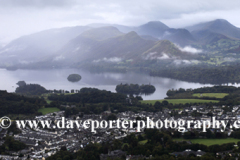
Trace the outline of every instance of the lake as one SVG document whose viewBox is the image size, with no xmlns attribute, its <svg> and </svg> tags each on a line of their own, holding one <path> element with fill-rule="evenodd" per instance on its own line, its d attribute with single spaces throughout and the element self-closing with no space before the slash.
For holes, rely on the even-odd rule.
<svg viewBox="0 0 240 160">
<path fill-rule="evenodd" d="M 184 89 L 191 88 L 197 88 L 205 86 L 213 86 L 209 84 L 191 83 L 172 79 L 159 77 L 152 77 L 148 75 L 144 74 L 136 73 L 91 73 L 87 71 L 74 69 L 37 70 L 23 70 L 9 71 L 5 69 L 0 69 L 0 78 L 1 76 L 0 90 L 6 90 L 9 92 L 14 92 L 17 86 L 16 83 L 21 80 L 24 80 L 26 83 L 39 84 L 46 88 L 51 90 L 55 89 L 59 90 L 60 89 L 68 90 L 75 89 L 80 89 L 84 87 L 89 87 L 108 90 L 109 91 L 116 92 L 115 89 L 116 85 L 122 83 L 147 84 L 151 84 L 156 87 L 156 91 L 152 94 L 147 96 L 143 95 L 142 96 L 144 100 L 148 100 L 163 99 L 166 95 L 167 90 L 171 89 L 186 88 Z M 67 80 L 68 75 L 74 73 L 81 74 L 82 78 L 79 82 L 72 83 Z"/>
</svg>

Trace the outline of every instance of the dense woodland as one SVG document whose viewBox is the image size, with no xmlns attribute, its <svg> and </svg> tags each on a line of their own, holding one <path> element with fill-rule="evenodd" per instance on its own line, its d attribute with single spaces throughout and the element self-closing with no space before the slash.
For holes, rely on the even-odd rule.
<svg viewBox="0 0 240 160">
<path fill-rule="evenodd" d="M 15 92 L 18 94 L 20 94 L 30 96 L 39 96 L 45 93 L 49 93 L 48 92 L 45 88 L 38 84 L 25 84 L 25 86 L 23 82 L 23 84 L 21 83 L 23 85 L 19 85 L 19 87 L 17 87 Z M 20 82 L 16 83 L 19 84 L 19 83 Z"/>
<path fill-rule="evenodd" d="M 139 112 L 140 111 L 157 112 L 161 111 L 165 108 L 171 109 L 180 108 L 190 107 L 192 105 L 199 105 L 199 103 L 174 104 L 165 101 L 160 102 L 158 101 L 154 104 L 148 104 L 140 103 L 141 97 L 137 96 L 133 96 L 131 95 L 128 97 L 122 94 L 118 93 L 112 93 L 107 91 L 103 91 L 93 88 L 82 88 L 79 93 L 67 95 L 63 94 L 57 95 L 59 94 L 53 94 L 49 96 L 49 100 L 54 101 L 45 107 L 57 107 L 61 109 L 61 110 L 65 110 L 66 116 L 72 115 L 78 112 L 82 112 L 85 114 L 89 114 L 91 113 L 98 114 L 109 109 L 113 112 L 117 113 L 127 111 Z M 238 105 L 240 101 L 238 88 L 230 86 L 215 86 L 213 87 L 207 87 L 196 89 L 185 89 L 187 90 L 181 88 L 177 90 L 170 90 L 167 92 L 168 98 L 181 98 L 185 99 L 190 98 L 194 99 L 199 98 L 216 100 L 218 98 L 212 97 L 195 97 L 191 95 L 194 93 L 218 93 L 222 92 L 225 93 L 229 93 L 229 95 L 221 99 L 218 99 L 220 103 L 204 103 L 208 106 L 219 105 Z M 73 108 L 59 107 L 62 104 L 77 105 Z M 170 114 L 175 115 L 175 111 Z M 225 109 L 228 111 L 228 108 Z"/>
<path fill-rule="evenodd" d="M 190 82 L 209 83 L 216 84 L 240 82 L 240 77 L 239 79 L 240 71 L 240 62 L 235 64 L 223 66 L 197 66 L 199 65 L 193 66 L 185 66 L 177 68 L 165 68 L 160 70 L 158 69 L 152 69 L 150 73 L 151 76 L 158 76 L 176 79 L 185 81 Z"/>
<path fill-rule="evenodd" d="M 37 113 L 38 109 L 44 105 L 46 104 L 45 100 L 38 98 L 34 97 L 36 98 L 23 97 L 25 96 L 17 95 L 12 93 L 8 93 L 5 91 L 0 91 L 0 101 L 1 107 L 0 112 L 0 116 L 2 116 L 10 114 L 32 114 Z"/>
<path fill-rule="evenodd" d="M 56 101 L 68 102 L 77 103 L 100 103 L 104 102 L 113 103 L 118 103 L 125 102 L 127 97 L 126 95 L 121 94 L 117 93 L 113 93 L 109 91 L 101 90 L 97 90 L 91 89 L 88 91 L 83 91 L 84 93 L 81 92 L 79 93 L 68 95 L 61 94 L 59 95 L 53 94 L 48 97 L 49 100 Z"/>
<path fill-rule="evenodd" d="M 176 99 L 180 98 L 191 99 L 207 99 L 216 100 L 216 99 L 220 100 L 219 104 L 224 105 L 239 105 L 240 103 L 240 87 L 228 86 L 215 86 L 211 87 L 206 87 L 194 89 L 185 89 L 181 88 L 176 90 L 168 90 L 166 94 L 168 99 Z M 230 94 L 222 98 L 208 97 L 196 97 L 191 94 L 195 94 L 193 93 L 226 93 Z"/>
<path fill-rule="evenodd" d="M 155 92 L 156 88 L 152 85 L 148 84 L 148 85 L 141 84 L 143 85 L 133 84 L 124 84 L 120 83 L 122 84 L 117 85 L 115 90 L 119 93 L 130 94 L 137 94 L 135 95 L 144 94 L 151 94 Z"/>
<path fill-rule="evenodd" d="M 205 87 L 193 89 L 189 88 L 191 89 L 182 89 L 184 88 L 174 89 L 176 90 L 172 89 L 168 90 L 166 94 L 170 98 L 182 95 L 189 95 L 195 93 L 230 93 L 228 94 L 237 93 L 235 92 L 240 91 L 240 88 L 232 86 L 214 86 L 212 87 Z M 194 98 L 196 98 L 195 96 Z"/>
<path fill-rule="evenodd" d="M 0 154 L 5 155 L 3 154 L 7 154 L 8 151 L 18 151 L 23 149 L 27 147 L 26 144 L 23 143 L 19 141 L 14 140 L 14 138 L 10 136 L 7 136 L 4 138 L 5 142 L 4 141 L 3 145 L 0 146 Z"/>
</svg>

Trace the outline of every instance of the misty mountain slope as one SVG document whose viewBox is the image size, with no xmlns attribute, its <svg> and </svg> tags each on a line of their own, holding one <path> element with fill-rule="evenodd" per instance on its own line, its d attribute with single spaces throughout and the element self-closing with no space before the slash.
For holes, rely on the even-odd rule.
<svg viewBox="0 0 240 160">
<path fill-rule="evenodd" d="M 94 28 L 106 27 L 111 26 L 117 28 L 120 32 L 127 33 L 132 31 L 136 31 L 136 28 L 138 27 L 127 26 L 116 24 L 106 24 L 99 23 L 95 23 L 87 25 L 87 26 Z"/>
<path fill-rule="evenodd" d="M 88 38 L 82 36 L 78 36 L 70 41 L 61 49 L 52 56 L 49 56 L 46 60 L 52 59 L 53 62 L 67 63 L 67 64 L 71 63 L 75 63 L 80 61 L 88 59 L 92 52 L 92 47 L 98 44 L 99 42 L 99 41 Z"/>
<path fill-rule="evenodd" d="M 219 19 L 212 21 L 198 24 L 193 26 L 187 27 L 187 29 L 191 32 L 195 31 L 208 30 L 212 32 L 213 32 L 225 35 L 226 36 L 240 39 L 240 29 L 236 27 L 227 21 L 223 19 Z"/>
<path fill-rule="evenodd" d="M 163 23 L 159 21 L 153 21 L 149 22 L 134 29 L 140 35 L 147 35 L 163 40 L 169 40 L 181 46 L 184 46 L 192 44 L 197 42 L 196 40 L 191 34 L 188 30 L 184 29 L 178 29 L 170 28 L 166 25 Z"/>
<path fill-rule="evenodd" d="M 88 60 L 92 61 L 104 58 L 110 58 L 114 57 L 123 58 L 134 58 L 145 51 L 149 48 L 153 46 L 154 42 L 154 41 L 147 40 L 143 39 L 138 35 L 134 31 L 129 33 L 121 36 L 110 38 L 106 40 L 99 41 L 83 37 L 81 35 L 71 41 L 60 51 L 58 53 L 62 53 L 61 55 L 66 58 L 65 61 L 72 59 L 72 61 L 77 62 Z M 76 48 L 80 48 L 78 49 L 76 51 Z"/>
<path fill-rule="evenodd" d="M 146 40 L 159 41 L 159 39 L 151 36 L 149 35 L 141 35 L 141 39 L 142 38 Z"/>
<path fill-rule="evenodd" d="M 121 32 L 116 28 L 111 26 L 107 26 L 107 27 L 96 28 L 88 30 L 84 32 L 79 36 L 84 37 L 96 40 L 103 40 L 114 37 L 119 36 L 124 34 Z"/>
<path fill-rule="evenodd" d="M 58 53 L 62 53 L 57 57 L 63 57 L 59 63 L 70 65 L 71 64 L 84 62 L 95 63 L 103 61 L 108 62 L 113 61 L 118 62 L 122 60 L 127 60 L 132 59 L 130 60 L 149 59 L 168 59 L 173 58 L 177 59 L 186 58 L 191 58 L 191 55 L 181 51 L 181 50 L 168 40 L 161 40 L 157 41 L 147 40 L 140 37 L 136 32 L 133 31 L 126 34 L 119 36 L 100 41 L 84 37 L 81 35 L 74 39 L 69 42 L 62 50 L 58 51 Z M 154 53 L 154 56 L 151 55 Z"/>
<path fill-rule="evenodd" d="M 40 60 L 42 61 L 47 60 L 50 58 L 54 59 L 52 60 L 55 61 L 60 61 L 64 59 L 72 59 L 71 56 L 75 57 L 75 53 L 82 52 L 78 54 L 84 54 L 88 52 L 96 42 L 97 41 L 98 41 L 121 35 L 123 35 L 117 28 L 113 27 L 100 27 L 102 28 L 97 28 L 89 29 L 81 33 L 80 35 L 76 36 L 72 39 L 66 44 L 63 45 L 57 52 L 49 54 L 48 54 Z M 60 55 L 59 55 L 59 51 L 62 53 L 68 52 L 64 56 Z M 73 59 L 75 62 L 74 58 Z M 67 47 L 67 51 L 66 49 Z"/>
<path fill-rule="evenodd" d="M 37 47 L 38 48 L 44 48 L 52 52 L 57 50 L 59 49 L 70 40 L 76 37 L 83 32 L 89 29 L 90 29 L 90 27 L 82 26 L 79 26 L 75 27 L 69 27 L 57 29 L 52 29 L 25 36 L 23 36 L 15 40 L 10 43 L 5 47 L 4 48 L 13 46 L 22 45 L 33 45 Z"/>
<path fill-rule="evenodd" d="M 94 46 L 100 45 L 98 41 L 103 41 L 103 40 L 118 36 L 123 35 L 117 28 L 113 27 L 102 27 L 100 28 L 95 28 L 84 32 L 75 38 L 70 41 L 61 49 L 57 52 L 55 54 L 53 59 L 56 61 L 57 58 L 57 60 L 61 60 L 66 59 L 63 61 L 75 61 L 73 62 L 89 59 L 89 56 L 94 52 L 93 50 Z M 57 57 L 61 57 L 60 59 Z M 58 54 L 61 53 L 61 55 Z"/>
<path fill-rule="evenodd" d="M 202 44 L 208 44 L 216 42 L 219 40 L 223 39 L 230 40 L 238 40 L 238 39 L 230 37 L 228 37 L 222 34 L 213 32 L 208 30 L 195 30 L 197 31 L 192 31 L 192 35 Z"/>
<path fill-rule="evenodd" d="M 175 43 L 181 46 L 185 46 L 190 44 L 197 43 L 196 39 L 193 36 L 188 30 L 184 29 L 174 29 L 170 28 L 172 29 L 168 29 L 164 34 L 162 39 L 165 39 L 170 40 L 170 41 Z"/>
<path fill-rule="evenodd" d="M 11 42 L 3 48 L 0 51 L 0 61 L 6 63 L 10 62 L 13 63 L 21 63 L 21 61 L 26 61 L 33 62 L 38 61 L 46 56 L 48 56 L 58 50 L 70 40 L 85 31 L 89 29 L 90 29 L 90 27 L 80 26 L 76 27 L 69 27 L 57 29 L 52 29 L 25 36 L 23 36 Z"/>
<path fill-rule="evenodd" d="M 154 41 L 148 40 L 146 40 L 140 37 L 136 32 L 132 31 L 122 36 L 117 37 L 106 40 L 93 47 L 93 50 L 98 53 L 98 54 L 95 56 L 99 58 L 106 57 L 108 58 L 113 57 L 118 57 L 126 59 L 130 59 L 132 58 L 134 59 L 139 56 L 146 50 L 154 44 Z M 97 52 L 97 51 L 101 51 L 102 52 Z"/>
<path fill-rule="evenodd" d="M 173 59 L 189 58 L 193 58 L 193 55 L 187 53 L 182 51 L 175 45 L 171 42 L 167 40 L 162 40 L 155 42 L 155 45 L 143 53 L 143 57 L 145 57 L 147 59 L 170 59 L 175 58 Z"/>
<path fill-rule="evenodd" d="M 40 56 L 42 58 L 50 54 L 51 53 L 45 50 L 40 48 L 36 48 L 35 46 L 28 46 L 23 49 L 19 49 L 19 47 L 15 53 L 14 49 L 10 50 L 12 51 L 7 51 L 7 55 L 6 52 L 0 55 L 0 64 L 4 66 L 10 66 L 18 64 L 22 64 L 25 65 L 31 63 L 37 62 L 39 59 Z M 30 53 L 32 54 L 29 54 Z"/>
</svg>

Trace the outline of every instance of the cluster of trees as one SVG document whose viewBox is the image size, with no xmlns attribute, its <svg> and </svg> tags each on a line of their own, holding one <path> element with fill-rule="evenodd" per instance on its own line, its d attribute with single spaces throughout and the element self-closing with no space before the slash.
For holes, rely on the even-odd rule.
<svg viewBox="0 0 240 160">
<path fill-rule="evenodd" d="M 99 89 L 95 88 L 81 88 L 80 90 L 76 90 L 72 89 L 70 91 L 66 90 L 61 90 L 63 89 L 58 90 L 54 89 L 55 90 L 48 90 L 49 93 L 66 94 L 64 93 L 87 93 L 97 91 L 99 91 Z"/>
<path fill-rule="evenodd" d="M 85 101 L 76 102 L 70 101 L 68 103 L 60 100 L 60 98 L 58 99 L 59 101 L 54 101 L 49 104 L 48 104 L 44 106 L 48 108 L 51 107 L 56 107 L 60 109 L 60 110 L 64 110 L 67 117 L 68 116 L 73 115 L 79 112 L 83 112 L 85 114 L 99 114 L 109 109 L 113 112 L 115 113 L 129 111 L 137 112 L 142 111 L 155 112 L 162 111 L 162 109 L 167 107 L 170 108 L 178 108 L 186 107 L 186 105 L 182 105 L 182 104 L 177 105 L 169 104 L 168 101 L 163 101 L 161 102 L 157 101 L 154 105 L 150 104 L 139 103 L 139 101 L 137 97 L 132 97 L 131 100 L 132 103 L 126 103 L 126 101 L 122 102 L 120 100 L 117 104 L 116 102 L 111 102 L 103 101 L 99 103 L 95 103 L 95 101 L 88 101 L 88 103 Z M 71 108 L 61 107 L 59 106 L 62 104 L 76 105 L 76 107 Z M 187 104 L 188 107 L 191 104 Z M 115 94 L 117 93 L 113 93 L 111 94 Z M 66 95 L 64 96 L 68 96 L 70 95 Z"/>
<path fill-rule="evenodd" d="M 184 133 L 183 138 L 186 139 L 196 139 L 201 138 L 214 139 L 218 139 L 222 138 L 223 139 L 228 137 L 228 135 L 226 133 L 222 132 L 211 132 L 209 129 L 205 132 L 201 132 L 194 130 L 196 131 L 189 131 Z M 174 132 L 175 134 L 175 136 L 173 137 L 179 138 L 182 136 L 178 133 Z"/>
<path fill-rule="evenodd" d="M 20 142 L 21 141 L 14 140 L 14 138 L 10 136 L 6 136 L 4 140 L 5 140 L 5 141 L 1 147 L 0 145 L 0 154 L 6 154 L 6 152 L 11 151 L 18 151 L 23 149 L 27 147 L 24 143 Z"/>
<path fill-rule="evenodd" d="M 0 91 L 0 101 L 1 107 L 0 112 L 0 116 L 2 116 L 10 114 L 32 114 L 37 113 L 37 110 L 41 107 L 46 104 L 45 100 L 36 97 L 32 98 L 26 97 L 19 95 L 14 94 L 12 93 L 8 93 L 5 91 Z"/>
<path fill-rule="evenodd" d="M 69 160 L 74 159 L 74 157 L 72 153 L 67 151 L 66 147 L 62 147 L 60 151 L 57 152 L 57 153 L 50 157 L 46 158 L 46 160 Z"/>
<path fill-rule="evenodd" d="M 80 93 L 90 93 L 99 91 L 99 89 L 95 88 L 87 88 L 85 87 L 80 89 Z"/>
<path fill-rule="evenodd" d="M 168 90 L 167 93 L 166 93 L 169 98 L 182 98 L 180 97 L 187 98 L 196 98 L 198 97 L 193 97 L 192 94 L 197 93 L 233 93 L 239 91 L 240 91 L 240 87 L 228 86 L 214 86 L 212 87 L 204 87 L 193 89 L 182 89 L 184 88 L 174 89 L 176 90 L 172 89 Z M 207 97 L 204 97 L 204 99 L 207 99 Z M 213 97 L 210 98 L 213 99 Z"/>
<path fill-rule="evenodd" d="M 151 76 L 158 76 L 176 79 L 191 82 L 209 83 L 214 84 L 220 84 L 227 83 L 232 82 L 230 83 L 240 82 L 240 79 L 238 75 L 240 74 L 240 63 L 224 66 L 198 66 L 200 65 L 192 66 L 188 66 L 176 68 L 165 68 L 158 70 L 160 69 L 153 69 L 150 73 Z"/>
<path fill-rule="evenodd" d="M 234 138 L 239 139 L 240 139 L 240 131 L 234 131 L 231 136 Z"/>
<path fill-rule="evenodd" d="M 168 95 L 168 99 L 192 99 L 190 98 L 199 99 L 209 99 L 213 100 L 216 99 L 220 100 L 219 105 L 239 105 L 240 103 L 240 96 L 239 98 L 240 91 L 240 87 L 228 86 L 214 86 L 212 87 L 206 87 L 194 89 L 185 89 L 181 88 L 176 90 L 168 90 L 166 94 Z M 196 97 L 192 95 L 195 93 L 228 93 L 230 94 L 222 98 L 208 97 Z"/>
<path fill-rule="evenodd" d="M 145 107 L 144 108 L 148 108 L 148 105 L 146 105 L 142 105 L 142 107 L 140 107 L 141 105 L 139 107 L 131 106 L 124 103 L 98 103 L 100 104 L 92 103 L 91 104 L 75 103 L 76 107 L 70 108 L 63 107 L 59 106 L 63 103 L 55 102 L 51 102 L 50 104 L 45 106 L 46 107 L 57 107 L 61 110 L 65 111 L 65 116 L 67 117 L 73 115 L 74 115 L 77 113 L 82 112 L 85 114 L 99 114 L 103 112 L 103 111 L 107 111 L 109 109 L 112 111 L 110 112 L 119 113 L 117 112 L 131 111 L 136 112 L 144 109 L 143 106 Z"/>
<path fill-rule="evenodd" d="M 73 108 L 59 107 L 62 104 L 67 104 L 66 102 L 60 101 L 59 102 L 55 101 L 45 106 L 46 107 L 57 107 L 61 110 L 64 110 L 67 117 L 68 116 L 73 115 L 79 112 L 83 112 L 85 114 L 99 114 L 109 109 L 113 112 L 115 113 L 127 111 L 139 112 L 140 111 L 157 112 L 162 111 L 164 107 L 165 108 L 171 109 L 189 107 L 193 105 L 199 105 L 198 103 L 194 103 L 192 104 L 188 103 L 184 104 L 176 104 L 168 103 L 168 101 L 164 101 L 160 102 L 158 101 L 153 104 L 138 103 L 138 99 L 136 97 L 131 99 L 132 103 L 133 104 L 119 102 L 119 103 L 104 102 L 98 103 L 85 103 L 81 102 L 77 103 L 70 103 L 75 105 L 77 106 Z M 176 116 L 178 115 L 177 111 L 172 111 L 170 116 Z M 205 105 L 211 106 L 217 104 L 209 103 Z M 185 115 L 185 112 L 181 113 Z M 230 112 L 230 110 L 228 107 L 227 110 L 228 108 Z"/>
<path fill-rule="evenodd" d="M 127 96 L 122 94 L 117 93 L 113 93 L 109 91 L 92 89 L 88 89 L 93 91 L 90 92 L 86 92 L 86 90 L 83 94 L 82 92 L 70 95 L 66 95 L 62 94 L 60 95 L 56 95 L 54 94 L 49 96 L 48 99 L 52 101 L 58 101 L 74 103 L 104 103 L 102 102 L 117 103 L 126 102 L 126 100 Z"/>
<path fill-rule="evenodd" d="M 240 87 L 228 86 L 215 86 L 211 87 L 204 87 L 191 90 L 195 93 L 232 93 L 236 91 L 240 91 Z"/>
<path fill-rule="evenodd" d="M 19 81 L 17 84 L 20 86 L 16 88 L 15 92 L 18 94 L 20 94 L 30 96 L 39 96 L 45 93 L 49 93 L 48 92 L 45 88 L 38 84 L 27 84 L 23 81 Z"/>
<path fill-rule="evenodd" d="M 133 84 L 124 84 L 120 83 L 122 84 L 117 85 L 115 90 L 119 93 L 130 94 L 137 94 L 135 95 L 142 94 L 151 94 L 155 92 L 156 88 L 152 85 L 148 84 L 148 85 L 141 84 L 143 85 Z"/>
</svg>

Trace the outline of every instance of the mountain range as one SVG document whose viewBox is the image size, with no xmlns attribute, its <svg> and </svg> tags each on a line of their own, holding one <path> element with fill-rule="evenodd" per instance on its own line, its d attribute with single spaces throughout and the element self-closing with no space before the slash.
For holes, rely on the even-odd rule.
<svg viewBox="0 0 240 160">
<path fill-rule="evenodd" d="M 160 60 L 171 59 L 192 59 L 197 56 L 188 50 L 181 49 L 187 46 L 198 46 L 204 48 L 207 52 L 207 45 L 214 45 L 219 44 L 220 41 L 226 41 L 230 43 L 231 51 L 238 51 L 240 38 L 240 29 L 231 24 L 227 21 L 222 19 L 218 19 L 213 21 L 198 24 L 184 28 L 171 28 L 159 21 L 152 21 L 136 27 L 113 24 L 92 24 L 85 26 L 68 27 L 64 28 L 54 29 L 47 30 L 29 35 L 23 36 L 15 40 L 14 40 L 4 47 L 0 48 L 0 66 L 10 66 L 20 64 L 25 65 L 42 62 L 55 63 L 66 65 L 76 63 L 86 62 L 95 63 L 103 61 L 106 62 L 118 62 L 122 60 L 129 60 L 133 61 L 141 59 L 143 60 L 152 59 Z"/>
</svg>

